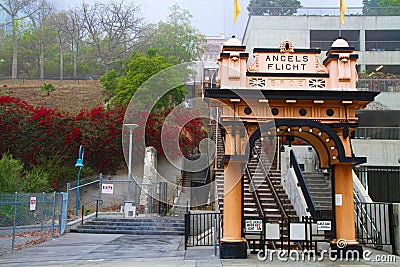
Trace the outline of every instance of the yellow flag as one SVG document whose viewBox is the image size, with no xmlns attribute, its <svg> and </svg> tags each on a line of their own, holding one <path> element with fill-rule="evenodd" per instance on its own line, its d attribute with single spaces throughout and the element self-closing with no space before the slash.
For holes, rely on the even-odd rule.
<svg viewBox="0 0 400 267">
<path fill-rule="evenodd" d="M 238 0 L 234 0 L 234 22 L 237 23 L 237 18 L 239 14 L 241 11 L 240 5 Z"/>
<path fill-rule="evenodd" d="M 347 9 L 347 8 L 346 4 L 344 0 L 340 0 L 340 8 L 341 20 L 341 24 L 345 25 L 343 24 L 345 24 L 344 20 L 345 12 Z"/>
</svg>

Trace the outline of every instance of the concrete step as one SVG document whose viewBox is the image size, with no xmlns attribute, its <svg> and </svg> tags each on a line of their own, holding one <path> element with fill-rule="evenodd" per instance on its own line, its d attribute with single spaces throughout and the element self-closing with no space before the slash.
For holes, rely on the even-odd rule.
<svg viewBox="0 0 400 267">
<path fill-rule="evenodd" d="M 81 225 L 76 229 L 71 231 L 83 233 L 116 234 L 127 234 L 154 235 L 161 234 L 182 235 L 184 234 L 185 226 L 184 219 L 181 217 L 170 217 L 150 218 L 146 217 L 144 218 L 98 218 Z"/>
</svg>

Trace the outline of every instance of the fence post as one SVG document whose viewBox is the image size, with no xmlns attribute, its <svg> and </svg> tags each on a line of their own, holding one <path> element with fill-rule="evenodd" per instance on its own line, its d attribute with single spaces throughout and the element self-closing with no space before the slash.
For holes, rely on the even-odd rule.
<svg viewBox="0 0 400 267">
<path fill-rule="evenodd" d="M 55 225 L 54 227 L 55 223 L 55 211 L 56 197 L 56 193 L 55 191 L 52 195 L 52 200 L 53 198 L 52 205 L 52 224 L 50 236 L 52 240 L 54 232 Z M 59 223 L 60 225 L 60 222 Z"/>
<path fill-rule="evenodd" d="M 40 240 L 43 241 L 43 231 L 44 215 L 44 206 L 45 198 L 45 194 L 43 191 L 42 196 L 42 201 L 41 210 L 42 208 L 41 213 L 41 223 L 40 236 Z"/>
<path fill-rule="evenodd" d="M 68 181 L 67 186 L 67 190 L 66 191 L 67 195 L 67 199 L 68 199 L 66 207 L 67 211 L 66 210 L 68 216 L 68 211 L 69 197 L 70 188 L 70 184 Z"/>
<path fill-rule="evenodd" d="M 388 206 L 389 220 L 390 242 L 392 246 L 392 254 L 395 255 L 396 255 L 396 242 L 395 238 L 394 221 L 394 214 L 393 203 L 389 203 Z"/>
<path fill-rule="evenodd" d="M 99 200 L 102 200 L 102 175 L 103 177 L 102 173 L 100 173 L 99 178 Z"/>
<path fill-rule="evenodd" d="M 16 224 L 17 210 L 17 206 L 18 192 L 15 192 L 14 205 L 14 212 L 13 225 L 12 242 L 12 253 L 14 250 L 15 239 L 16 229 Z"/>
<path fill-rule="evenodd" d="M 185 214 L 185 250 L 187 250 L 187 245 L 190 233 L 190 214 L 191 213 L 187 212 Z"/>
<path fill-rule="evenodd" d="M 214 235 L 213 233 L 214 241 L 214 256 L 217 256 L 217 220 L 218 219 L 214 218 Z"/>
</svg>

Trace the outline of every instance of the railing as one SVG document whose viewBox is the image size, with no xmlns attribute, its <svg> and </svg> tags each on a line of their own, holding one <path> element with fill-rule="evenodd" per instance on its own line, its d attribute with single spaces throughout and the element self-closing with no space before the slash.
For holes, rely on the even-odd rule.
<svg viewBox="0 0 400 267">
<path fill-rule="evenodd" d="M 339 6 L 335 7 L 298 7 L 300 8 L 292 7 L 257 7 L 251 8 L 250 12 L 250 16 L 340 16 L 341 12 Z M 394 6 L 392 7 L 369 7 L 368 10 L 361 7 L 347 7 L 347 10 L 345 11 L 345 15 L 348 16 L 352 15 L 357 16 L 381 15 L 392 16 L 400 14 L 400 6 Z"/>
<path fill-rule="evenodd" d="M 358 127 L 355 132 L 354 134 L 354 138 L 359 139 L 368 139 L 389 140 L 400 140 L 400 127 Z"/>
<path fill-rule="evenodd" d="M 381 235 L 377 229 L 375 222 L 371 219 L 370 215 L 366 210 L 364 205 L 362 205 L 358 195 L 354 191 L 354 211 L 356 222 L 356 229 L 359 235 L 358 238 L 364 242 L 368 243 L 372 242 L 376 247 L 381 247 L 382 245 Z"/>
<path fill-rule="evenodd" d="M 290 167 L 293 167 L 295 173 L 297 177 L 303 194 L 309 211 L 313 218 L 317 218 L 320 214 L 315 204 L 307 186 L 303 175 L 301 171 L 301 169 L 299 165 L 293 150 L 291 150 L 290 153 Z"/>
<path fill-rule="evenodd" d="M 355 199 L 355 205 L 356 227 L 358 233 L 357 240 L 362 243 L 369 244 L 373 244 L 375 247 L 380 248 L 384 245 L 392 245 L 392 252 L 394 255 L 396 250 L 395 245 L 394 220 L 393 215 L 394 215 L 392 203 L 384 203 L 380 202 L 366 203 L 358 202 Z"/>
<path fill-rule="evenodd" d="M 357 88 L 360 90 L 372 91 L 377 92 L 400 92 L 400 79 L 360 79 L 357 84 Z"/>
<path fill-rule="evenodd" d="M 381 41 L 365 41 L 366 51 L 376 52 L 389 51 L 400 51 L 400 41 L 396 41 L 385 40 Z"/>
<path fill-rule="evenodd" d="M 255 200 L 261 216 L 263 217 L 265 216 L 263 207 L 261 203 L 258 195 L 257 190 L 255 187 L 253 179 L 251 174 L 247 166 L 246 165 L 245 172 L 249 180 L 250 184 L 250 191 L 253 193 L 254 199 Z"/>
<path fill-rule="evenodd" d="M 103 202 L 103 200 L 99 199 L 95 199 L 97 200 L 93 200 L 86 203 L 81 206 L 82 212 L 81 210 L 82 214 L 82 219 L 81 223 L 83 226 L 84 222 L 85 208 L 85 204 L 86 205 L 96 202 L 96 205 L 95 218 L 99 217 L 98 216 L 98 212 L 100 207 L 100 204 L 104 203 Z"/>
<path fill-rule="evenodd" d="M 274 198 L 281 212 L 282 216 L 286 219 L 288 218 L 288 216 L 285 209 L 284 208 L 281 200 L 271 179 L 269 175 L 269 173 L 266 169 L 262 161 L 259 153 L 257 149 L 253 148 L 253 152 L 256 153 L 257 157 L 259 160 L 258 161 L 265 175 L 265 179 L 267 182 L 272 192 Z"/>
<path fill-rule="evenodd" d="M 221 234 L 221 219 L 222 215 L 219 213 L 210 212 L 204 213 L 193 213 L 189 211 L 185 215 L 185 248 L 195 246 L 216 246 L 219 242 Z"/>
</svg>

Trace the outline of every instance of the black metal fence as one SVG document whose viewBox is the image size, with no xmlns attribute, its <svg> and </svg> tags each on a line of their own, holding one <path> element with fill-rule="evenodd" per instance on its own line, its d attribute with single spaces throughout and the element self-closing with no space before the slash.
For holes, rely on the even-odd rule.
<svg viewBox="0 0 400 267">
<path fill-rule="evenodd" d="M 185 248 L 195 246 L 215 246 L 219 244 L 221 234 L 222 224 L 222 216 L 220 213 L 212 212 L 196 212 L 190 211 L 185 214 Z"/>
<path fill-rule="evenodd" d="M 396 167 L 384 167 L 362 166 L 354 166 L 354 171 L 360 180 L 363 185 L 367 190 L 373 201 L 380 202 L 400 202 L 400 168 Z"/>
<path fill-rule="evenodd" d="M 393 203 L 380 203 L 376 202 L 370 203 L 364 203 L 355 201 L 355 206 L 356 228 L 357 240 L 361 243 L 374 245 L 376 248 L 380 249 L 386 245 L 392 246 L 392 251 L 394 255 L 396 250 L 395 246 L 395 242 L 393 208 Z"/>
</svg>

